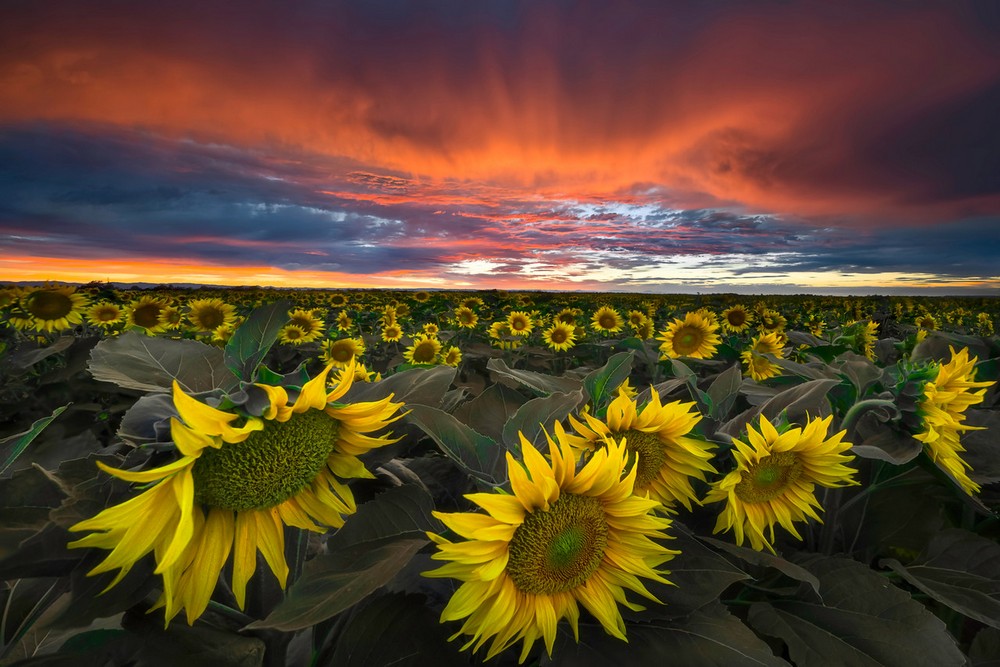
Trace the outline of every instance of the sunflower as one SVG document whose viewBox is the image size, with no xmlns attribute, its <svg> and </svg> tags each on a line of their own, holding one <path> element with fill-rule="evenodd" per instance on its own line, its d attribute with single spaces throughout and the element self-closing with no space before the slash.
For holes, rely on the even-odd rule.
<svg viewBox="0 0 1000 667">
<path fill-rule="evenodd" d="M 457 367 L 461 361 L 462 355 L 460 348 L 453 346 L 449 346 L 442 354 L 442 363 L 449 366 Z"/>
<path fill-rule="evenodd" d="M 236 308 L 219 298 L 205 298 L 193 300 L 188 303 L 187 317 L 193 331 L 202 332 L 209 332 L 221 326 L 231 324 L 236 320 Z"/>
<path fill-rule="evenodd" d="M 86 319 L 92 325 L 106 329 L 110 328 L 122 321 L 122 310 L 117 304 L 106 301 L 102 301 L 89 307 L 85 314 Z"/>
<path fill-rule="evenodd" d="M 229 325 L 223 325 L 213 330 L 211 340 L 214 342 L 224 344 L 230 340 L 234 334 L 240 322 Z"/>
<path fill-rule="evenodd" d="M 683 320 L 675 318 L 657 338 L 662 343 L 660 347 L 661 359 L 684 357 L 689 357 L 706 359 L 712 357 L 721 341 L 716 333 L 718 326 L 700 314 L 688 312 Z"/>
<path fill-rule="evenodd" d="M 576 317 L 581 313 L 578 309 L 568 308 L 564 308 L 555 315 L 555 321 L 572 325 L 576 325 Z"/>
<path fill-rule="evenodd" d="M 306 342 L 307 333 L 301 326 L 294 324 L 287 324 L 280 330 L 278 340 L 284 344 L 300 345 Z M 218 327 L 217 330 L 225 329 L 225 325 Z"/>
<path fill-rule="evenodd" d="M 774 527 L 778 523 L 798 539 L 802 539 L 793 522 L 813 519 L 822 522 L 816 511 L 822 509 L 814 494 L 815 485 L 831 488 L 859 484 L 852 477 L 855 471 L 846 466 L 855 456 L 845 453 L 852 447 L 851 443 L 842 441 L 845 430 L 828 437 L 832 416 L 810 420 L 804 427 L 789 428 L 781 433 L 768 421 L 761 417 L 759 431 L 747 424 L 747 443 L 733 439 L 736 468 L 714 484 L 705 498 L 706 502 L 726 501 L 726 505 L 718 518 L 714 532 L 733 530 L 738 546 L 748 538 L 754 550 L 767 549 L 773 553 Z"/>
<path fill-rule="evenodd" d="M 918 316 L 915 321 L 917 327 L 928 330 L 937 330 L 937 321 L 932 315 L 925 313 Z"/>
<path fill-rule="evenodd" d="M 462 582 L 441 614 L 441 622 L 465 620 L 457 634 L 470 636 L 463 648 L 477 650 L 490 641 L 487 660 L 519 641 L 523 642 L 519 661 L 523 663 L 537 640 L 542 638 L 550 658 L 560 619 L 566 618 L 579 642 L 578 621 L 581 604 L 600 622 L 607 633 L 626 641 L 626 630 L 617 602 L 635 610 L 643 608 L 626 598 L 626 589 L 656 602 L 639 577 L 669 584 L 658 567 L 677 554 L 649 538 L 663 538 L 671 522 L 652 513 L 660 505 L 654 500 L 633 494 L 636 467 L 623 476 L 628 453 L 626 445 L 612 442 L 596 451 L 578 473 L 574 450 L 567 443 L 560 425 L 556 423 L 556 442 L 547 435 L 551 464 L 522 436 L 523 467 L 507 452 L 508 472 L 513 493 L 476 493 L 465 496 L 488 513 L 433 513 L 462 541 L 456 541 L 428 532 L 439 550 L 431 557 L 447 564 L 423 575 L 430 577 L 450 577 Z"/>
<path fill-rule="evenodd" d="M 346 307 L 349 301 L 348 297 L 343 294 L 339 293 L 334 293 L 328 297 L 328 301 L 329 305 L 335 308 L 342 308 Z"/>
<path fill-rule="evenodd" d="M 469 308 L 465 306 L 461 306 L 455 310 L 454 319 L 460 328 L 475 328 L 478 322 L 478 315 Z"/>
<path fill-rule="evenodd" d="M 299 342 L 304 343 L 312 342 L 320 338 L 323 334 L 324 324 L 321 318 L 313 311 L 301 309 L 296 309 L 289 312 L 289 324 L 297 326 L 304 332 L 303 339 Z"/>
<path fill-rule="evenodd" d="M 508 316 L 506 322 L 512 335 L 527 336 L 533 330 L 533 321 L 529 314 L 523 311 L 512 311 Z"/>
<path fill-rule="evenodd" d="M 20 298 L 20 305 L 27 319 L 30 319 L 30 328 L 39 331 L 53 332 L 65 330 L 82 323 L 84 311 L 89 304 L 89 298 L 84 294 L 76 291 L 76 287 L 69 285 L 59 285 L 47 283 L 42 286 L 27 289 Z"/>
<path fill-rule="evenodd" d="M 484 303 L 482 299 L 478 297 L 468 297 L 460 300 L 460 306 L 466 308 L 473 309 L 484 306 Z"/>
<path fill-rule="evenodd" d="M 991 381 L 975 381 L 977 357 L 968 358 L 968 347 L 958 352 L 950 347 L 951 359 L 947 364 L 940 365 L 935 378 L 924 385 L 922 399 L 918 405 L 917 412 L 922 418 L 923 430 L 913 437 L 924 444 L 924 448 L 931 459 L 950 474 L 959 484 L 965 493 L 972 495 L 980 490 L 980 486 L 968 477 L 967 471 L 972 467 L 961 457 L 961 453 L 966 451 L 960 442 L 960 433 L 983 428 L 964 425 L 965 411 L 972 405 L 983 402 L 986 388 L 995 383 Z"/>
<path fill-rule="evenodd" d="M 583 422 L 570 415 L 569 421 L 576 434 L 567 436 L 568 443 L 589 453 L 602 447 L 607 438 L 624 439 L 630 453 L 637 454 L 635 489 L 637 493 L 647 493 L 654 499 L 668 507 L 678 502 L 690 511 L 693 502 L 698 503 L 691 479 L 706 481 L 705 473 L 717 472 L 710 462 L 715 444 L 688 436 L 702 416 L 693 409 L 695 404 L 676 401 L 662 405 L 657 390 L 652 389 L 649 402 L 640 407 L 625 389 L 611 402 L 603 421 L 586 412 L 582 412 Z"/>
<path fill-rule="evenodd" d="M 741 357 L 752 379 L 759 382 L 781 374 L 781 367 L 762 355 L 769 354 L 780 356 L 783 348 L 783 342 L 777 333 L 761 334 L 752 340 L 750 349 L 741 353 Z"/>
<path fill-rule="evenodd" d="M 433 364 L 441 351 L 442 346 L 440 342 L 437 338 L 425 335 L 416 335 L 413 340 L 413 344 L 404 350 L 404 357 L 406 361 L 412 364 Z"/>
<path fill-rule="evenodd" d="M 176 307 L 172 305 L 168 305 L 161 309 L 158 319 L 164 330 L 175 330 L 179 329 L 183 318 L 181 311 Z"/>
<path fill-rule="evenodd" d="M 621 331 L 624 325 L 624 321 L 620 314 L 614 309 L 608 306 L 602 306 L 594 313 L 591 323 L 593 329 L 606 335 Z"/>
<path fill-rule="evenodd" d="M 130 303 L 126 310 L 126 329 L 136 328 L 142 329 L 150 336 L 164 331 L 163 325 L 159 320 L 162 309 L 170 305 L 169 301 L 164 297 L 145 295 Z"/>
<path fill-rule="evenodd" d="M 381 333 L 382 340 L 386 342 L 398 342 L 402 337 L 403 333 L 401 327 L 394 323 L 390 323 L 383 326 Z"/>
<path fill-rule="evenodd" d="M 557 351 L 567 351 L 575 345 L 575 326 L 558 321 L 543 332 L 542 336 L 545 343 L 550 349 Z"/>
<path fill-rule="evenodd" d="M 644 312 L 636 310 L 630 310 L 628 314 L 628 323 L 633 330 L 637 330 L 642 327 L 649 318 Z"/>
<path fill-rule="evenodd" d="M 776 332 L 783 332 L 787 324 L 787 319 L 777 311 L 764 308 L 759 316 L 758 330 L 765 333 Z"/>
<path fill-rule="evenodd" d="M 433 323 L 427 323 L 422 326 L 423 333 L 429 336 L 436 336 L 439 332 L 439 328 L 437 324 Z"/>
<path fill-rule="evenodd" d="M 339 331 L 349 331 L 353 325 L 353 321 L 345 310 L 341 310 L 338 314 L 336 322 L 336 326 Z"/>
<path fill-rule="evenodd" d="M 723 311 L 722 316 L 722 326 L 724 330 L 733 333 L 738 333 L 746 330 L 750 325 L 752 321 L 752 314 L 745 309 L 744 306 L 737 304 Z"/>
<path fill-rule="evenodd" d="M 340 527 L 357 508 L 350 489 L 342 479 L 372 477 L 357 456 L 395 441 L 385 436 L 369 436 L 394 421 L 401 404 L 391 402 L 392 395 L 380 401 L 346 405 L 333 402 L 343 397 L 353 383 L 354 367 L 349 367 L 331 392 L 325 389 L 330 366 L 303 386 L 292 404 L 284 387 L 254 385 L 269 398 L 269 405 L 259 418 L 215 409 L 184 393 L 175 381 L 172 397 L 177 416 L 170 419 L 171 435 L 180 458 L 158 468 L 139 472 L 119 470 L 98 462 L 99 468 L 120 479 L 145 485 L 142 493 L 73 526 L 70 531 L 94 531 L 68 545 L 72 548 L 95 547 L 112 552 L 87 575 L 119 570 L 108 589 L 120 582 L 133 565 L 152 551 L 164 590 L 154 608 L 165 607 L 167 623 L 184 608 L 190 625 L 205 611 L 222 569 L 232 551 L 232 591 L 241 610 L 245 607 L 246 587 L 256 568 L 258 550 L 283 588 L 289 571 L 284 554 L 284 526 L 323 533 L 329 527 Z"/>
<path fill-rule="evenodd" d="M 322 348 L 321 358 L 324 362 L 332 364 L 337 368 L 346 368 L 354 359 L 358 359 L 365 353 L 365 348 L 364 341 L 359 338 L 344 338 L 337 340 L 324 340 L 321 346 Z"/>
<path fill-rule="evenodd" d="M 397 309 L 392 306 L 386 306 L 383 311 L 383 314 L 380 320 L 383 326 L 389 326 L 397 324 Z"/>
<path fill-rule="evenodd" d="M 429 292 L 425 291 L 417 291 L 411 296 L 414 300 L 420 303 L 425 303 L 429 300 L 431 296 Z"/>
</svg>

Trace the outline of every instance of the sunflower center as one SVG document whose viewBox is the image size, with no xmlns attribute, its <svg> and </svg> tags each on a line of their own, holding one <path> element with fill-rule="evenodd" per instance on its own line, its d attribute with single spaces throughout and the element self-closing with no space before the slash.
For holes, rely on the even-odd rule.
<svg viewBox="0 0 1000 667">
<path fill-rule="evenodd" d="M 154 328 L 159 325 L 159 317 L 162 306 L 157 303 L 147 303 L 136 307 L 132 314 L 133 320 L 137 326 L 149 329 Z"/>
<path fill-rule="evenodd" d="M 294 414 L 287 422 L 265 421 L 263 430 L 254 432 L 242 443 L 226 443 L 219 449 L 205 448 L 193 467 L 196 500 L 209 506 L 240 511 L 274 507 L 297 493 L 312 482 L 325 464 L 335 444 L 340 423 L 321 410 L 310 410 L 304 413 Z"/>
<path fill-rule="evenodd" d="M 635 430 L 628 430 L 618 435 L 625 437 L 627 450 L 631 453 L 635 453 L 638 457 L 636 478 L 634 487 L 637 491 L 647 488 L 659 475 L 660 470 L 667 460 L 664 444 L 655 433 L 651 433 Z"/>
<path fill-rule="evenodd" d="M 93 315 L 96 320 L 100 322 L 110 322 L 116 320 L 120 314 L 118 308 L 114 306 L 104 306 L 93 311 Z"/>
<path fill-rule="evenodd" d="M 550 336 L 551 341 L 556 344 L 561 344 L 567 341 L 568 336 L 566 330 L 561 328 L 556 328 L 551 331 Z"/>
<path fill-rule="evenodd" d="M 350 361 L 355 355 L 355 351 L 353 346 L 343 345 L 338 346 L 333 346 L 331 353 L 331 358 L 336 361 L 346 363 Z"/>
<path fill-rule="evenodd" d="M 730 325 L 735 326 L 739 326 L 743 325 L 746 321 L 746 313 L 739 311 L 732 311 L 727 315 L 727 319 Z"/>
<path fill-rule="evenodd" d="M 599 322 L 600 326 L 605 329 L 611 329 L 617 327 L 617 320 L 614 316 L 609 314 L 605 314 L 600 317 Z"/>
<path fill-rule="evenodd" d="M 414 363 L 429 363 L 433 361 L 436 355 L 436 349 L 432 342 L 423 342 L 416 345 L 413 352 L 413 359 Z"/>
<path fill-rule="evenodd" d="M 70 314 L 73 308 L 73 300 L 68 296 L 59 292 L 39 291 L 31 295 L 27 304 L 27 310 L 36 318 L 42 320 L 58 320 Z"/>
<path fill-rule="evenodd" d="M 702 341 L 702 337 L 701 332 L 690 327 L 682 327 L 675 335 L 672 342 L 675 352 L 683 356 L 697 351 L 701 345 Z"/>
<path fill-rule="evenodd" d="M 751 464 L 747 470 L 741 472 L 741 480 L 737 485 L 735 491 L 738 497 L 745 502 L 752 503 L 759 503 L 768 501 L 781 496 L 800 475 L 802 471 L 802 465 L 797 459 L 795 454 L 791 452 L 782 452 L 764 457 L 756 464 Z"/>
<path fill-rule="evenodd" d="M 216 308 L 207 308 L 198 312 L 196 319 L 202 329 L 207 330 L 211 330 L 216 328 L 225 322 L 225 317 L 223 312 Z"/>
<path fill-rule="evenodd" d="M 549 595 L 570 590 L 585 583 L 600 566 L 607 546 L 608 532 L 603 505 L 598 498 L 564 493 L 547 511 L 531 512 L 516 530 L 509 546 L 509 558 L 506 571 L 518 589 L 525 593 L 539 595 Z"/>
</svg>

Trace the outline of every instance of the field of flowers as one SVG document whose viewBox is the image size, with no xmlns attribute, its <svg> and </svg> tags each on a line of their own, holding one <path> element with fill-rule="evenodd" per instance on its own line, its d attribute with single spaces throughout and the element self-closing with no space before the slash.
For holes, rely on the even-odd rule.
<svg viewBox="0 0 1000 667">
<path fill-rule="evenodd" d="M 135 288 L 46 284 L 0 288 L 0 664 L 53 665 L 504 665 L 799 665 L 995 665 L 1000 653 L 1000 344 L 1000 298 L 588 294 L 584 293 Z"/>
</svg>

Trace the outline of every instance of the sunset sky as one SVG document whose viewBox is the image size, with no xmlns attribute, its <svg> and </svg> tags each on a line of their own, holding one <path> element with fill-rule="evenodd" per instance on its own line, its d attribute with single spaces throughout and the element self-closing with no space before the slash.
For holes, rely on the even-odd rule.
<svg viewBox="0 0 1000 667">
<path fill-rule="evenodd" d="M 47 2 L 6 0 L 0 25 L 0 280 L 157 282 L 333 287 L 561 289 L 657 292 L 1000 293 L 1000 2 L 970 2 L 620 1 L 250 2 Z"/>
</svg>

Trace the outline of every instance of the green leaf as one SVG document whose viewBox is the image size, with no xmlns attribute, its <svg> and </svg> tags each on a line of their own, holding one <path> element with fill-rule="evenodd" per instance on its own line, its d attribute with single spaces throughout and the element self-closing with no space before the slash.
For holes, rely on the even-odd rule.
<svg viewBox="0 0 1000 667">
<path fill-rule="evenodd" d="M 772 397 L 756 408 L 752 408 L 738 415 L 719 428 L 718 432 L 737 438 L 745 429 L 748 423 L 756 424 L 759 416 L 763 415 L 765 419 L 772 420 L 785 411 L 789 422 L 803 424 L 808 419 L 829 415 L 832 411 L 826 393 L 839 384 L 839 379 L 819 379 L 805 382 L 784 390 Z"/>
<path fill-rule="evenodd" d="M 882 377 L 883 371 L 863 355 L 847 352 L 830 365 L 850 381 L 855 388 L 859 397 L 864 396 L 866 389 L 874 382 Z"/>
<path fill-rule="evenodd" d="M 925 551 L 916 561 L 906 566 L 894 559 L 884 559 L 879 564 L 888 567 L 902 576 L 909 583 L 939 602 L 968 617 L 995 628 L 1000 628 L 1000 546 L 994 541 L 960 529 L 950 529 L 935 535 Z"/>
<path fill-rule="evenodd" d="M 801 350 L 802 354 L 815 356 L 819 358 L 824 362 L 829 363 L 839 355 L 850 350 L 848 346 L 823 344 L 824 345 L 816 345 L 807 347 Z"/>
<path fill-rule="evenodd" d="M 0 440 L 0 453 L 4 453 L 4 460 L 0 468 L 0 477 L 6 472 L 31 443 L 46 427 L 69 407 L 68 404 L 55 409 L 50 416 L 36 420 L 27 431 L 5 437 Z"/>
<path fill-rule="evenodd" d="M 479 433 L 462 423 L 452 415 L 436 408 L 422 405 L 413 405 L 405 419 L 414 424 L 432 438 L 442 451 L 469 473 L 481 481 L 489 485 L 495 485 L 506 478 L 504 456 L 505 449 L 490 438 Z"/>
<path fill-rule="evenodd" d="M 135 332 L 126 332 L 120 336 L 100 341 L 91 352 L 89 370 L 95 379 L 113 383 L 121 387 L 146 392 L 170 392 L 174 379 L 189 395 L 219 389 L 227 391 L 235 387 L 238 381 L 227 368 L 221 349 L 193 340 L 178 340 L 141 335 Z"/>
<path fill-rule="evenodd" d="M 606 667 L 610 665 L 694 665 L 700 667 L 768 667 L 789 666 L 785 661 L 775 656 L 767 645 L 739 620 L 718 603 L 712 603 L 683 618 L 630 625 L 627 629 L 627 643 L 606 634 L 600 626 L 580 622 L 580 644 L 574 644 L 572 635 L 564 630 L 560 635 L 553 653 L 556 664 L 577 667 Z"/>
<path fill-rule="evenodd" d="M 895 587 L 865 565 L 852 560 L 817 556 L 800 563 L 819 579 L 823 603 L 800 599 L 755 603 L 749 610 L 749 623 L 761 633 L 782 639 L 788 646 L 791 658 L 798 667 L 840 665 L 902 666 L 921 665 L 963 665 L 965 660 L 943 623 L 905 592 Z"/>
<path fill-rule="evenodd" d="M 292 304 L 287 300 L 281 300 L 255 309 L 237 329 L 225 346 L 224 355 L 224 364 L 237 379 L 249 382 L 254 381 L 256 370 L 277 339 L 282 328 L 289 321 L 288 312 Z"/>
<path fill-rule="evenodd" d="M 341 667 L 370 667 L 389 664 L 395 667 L 422 667 L 430 661 L 437 667 L 457 667 L 468 665 L 468 655 L 459 652 L 460 644 L 448 641 L 451 631 L 439 622 L 438 615 L 429 609 L 423 596 L 395 593 L 379 596 L 358 609 L 338 631 L 334 647 L 328 656 L 321 656 L 317 664 L 334 665 Z"/>
<path fill-rule="evenodd" d="M 1000 667 L 1000 630 L 990 627 L 986 627 L 979 631 L 973 640 L 968 654 L 969 660 L 969 667 Z"/>
<path fill-rule="evenodd" d="M 699 540 L 725 552 L 747 563 L 752 565 L 774 569 L 795 580 L 806 583 L 818 594 L 820 582 L 812 573 L 798 565 L 779 556 L 766 552 L 758 551 L 712 538 L 699 536 Z"/>
<path fill-rule="evenodd" d="M 600 412 L 614 397 L 615 392 L 620 385 L 630 377 L 634 356 L 633 352 L 621 352 L 611 356 L 604 366 L 588 374 L 583 380 L 584 391 L 594 407 L 596 412 Z"/>
<path fill-rule="evenodd" d="M 742 384 L 742 374 L 739 364 L 734 364 L 716 377 L 706 391 L 711 399 L 711 410 L 709 416 L 716 420 L 723 420 L 729 413 L 739 396 L 739 391 Z"/>
<path fill-rule="evenodd" d="M 433 501 L 428 493 L 414 483 L 385 490 L 370 501 L 359 506 L 357 510 L 329 540 L 327 546 L 330 551 L 345 549 L 366 542 L 399 537 L 423 537 L 426 531 L 439 531 L 442 525 L 430 515 L 434 508 Z"/>
<path fill-rule="evenodd" d="M 582 384 L 579 380 L 567 377 L 559 377 L 537 372 L 514 369 L 509 368 L 503 360 L 495 358 L 488 360 L 486 368 L 504 378 L 514 381 L 518 384 L 524 386 L 541 395 L 546 395 L 554 393 L 569 393 L 581 388 Z"/>
<path fill-rule="evenodd" d="M 26 349 L 22 349 L 10 356 L 9 362 L 13 369 L 21 371 L 25 370 L 44 359 L 68 349 L 76 340 L 76 336 L 62 336 L 44 347 L 38 347 Z"/>
<path fill-rule="evenodd" d="M 176 414 L 176 409 L 173 404 L 173 399 L 169 394 L 157 393 L 140 397 L 123 415 L 117 434 L 121 438 L 133 444 L 139 444 L 152 442 L 158 440 L 159 431 L 165 433 L 169 431 L 169 417 Z"/>
<path fill-rule="evenodd" d="M 518 391 L 500 383 L 493 383 L 473 399 L 466 402 L 453 412 L 454 416 L 475 430 L 499 442 L 503 439 L 503 430 L 506 423 L 527 400 Z"/>
<path fill-rule="evenodd" d="M 444 395 L 454 380 L 457 369 L 450 366 L 426 366 L 397 373 L 378 382 L 368 383 L 354 383 L 346 398 L 352 402 L 367 401 L 375 401 L 393 395 L 394 402 L 402 402 L 409 406 L 418 404 L 433 407 L 440 406 Z"/>
<path fill-rule="evenodd" d="M 567 415 L 584 401 L 583 391 L 578 389 L 570 393 L 554 393 L 548 396 L 536 398 L 528 401 L 518 409 L 514 415 L 507 421 L 502 430 L 502 443 L 518 457 L 521 449 L 519 433 L 538 448 L 544 440 L 544 431 L 551 433 L 555 422 L 563 420 Z M 548 450 L 546 445 L 543 449 Z"/>
<path fill-rule="evenodd" d="M 249 624 L 246 629 L 274 629 L 284 631 L 300 630 L 315 625 L 348 609 L 391 580 L 428 541 L 426 538 L 408 537 L 393 537 L 357 544 L 342 550 L 308 561 L 304 574 L 290 588 L 285 599 L 263 620 Z"/>
</svg>

